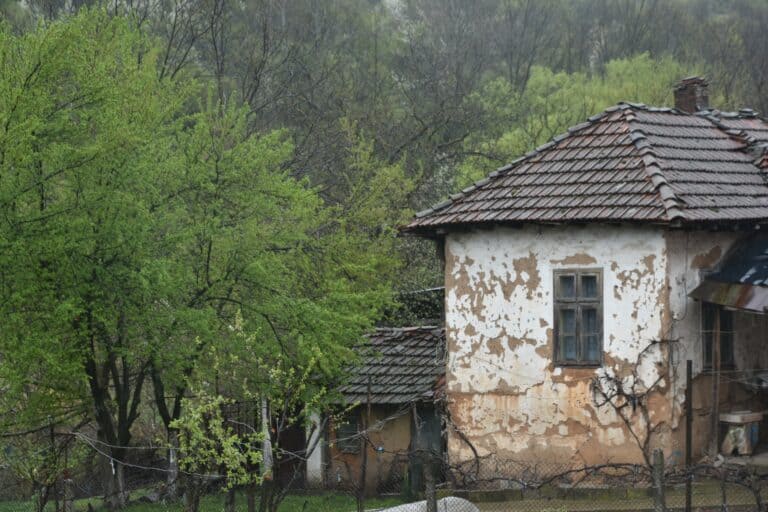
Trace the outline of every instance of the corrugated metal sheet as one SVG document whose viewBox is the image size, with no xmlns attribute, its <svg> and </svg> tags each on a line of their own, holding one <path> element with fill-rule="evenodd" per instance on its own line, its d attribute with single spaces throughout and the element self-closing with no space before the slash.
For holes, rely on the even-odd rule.
<svg viewBox="0 0 768 512">
<path fill-rule="evenodd" d="M 765 313 L 768 306 L 768 287 L 745 284 L 726 283 L 710 280 L 706 280 L 689 294 L 692 298 L 706 302 L 722 305 L 728 307 L 761 313 Z"/>
<path fill-rule="evenodd" d="M 502 222 L 648 221 L 664 223 L 674 220 L 682 222 L 768 220 L 768 188 L 761 167 L 768 159 L 756 156 L 755 146 L 768 141 L 768 123 L 749 110 L 727 115 L 714 111 L 692 115 L 675 110 L 623 104 L 607 110 L 509 165 L 492 173 L 485 179 L 433 208 L 420 213 L 404 230 L 429 233 L 440 227 Z"/>
<path fill-rule="evenodd" d="M 761 233 L 752 236 L 739 243 L 720 264 L 717 271 L 711 274 L 695 289 L 689 294 L 692 298 L 725 306 L 764 313 L 768 307 L 768 234 Z"/>
<path fill-rule="evenodd" d="M 378 329 L 368 337 L 370 342 L 358 348 L 361 358 L 360 364 L 351 369 L 350 380 L 338 389 L 348 403 L 367 403 L 370 389 L 370 403 L 375 404 L 405 404 L 418 400 L 431 399 L 436 391 L 438 384 L 445 372 L 445 337 L 443 328 L 431 327 L 410 327 L 408 328 L 386 328 Z"/>
</svg>

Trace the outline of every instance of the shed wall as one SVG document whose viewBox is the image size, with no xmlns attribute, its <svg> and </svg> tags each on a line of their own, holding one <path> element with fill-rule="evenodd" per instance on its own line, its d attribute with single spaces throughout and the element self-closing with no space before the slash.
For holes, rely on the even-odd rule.
<svg viewBox="0 0 768 512">
<path fill-rule="evenodd" d="M 412 419 L 409 407 L 404 409 L 396 406 L 376 405 L 371 407 L 371 426 L 368 431 L 366 480 L 365 485 L 365 492 L 370 495 L 380 492 L 390 492 L 399 488 L 407 471 L 408 455 L 411 443 L 411 429 Z M 327 478 L 329 488 L 359 489 L 363 458 L 361 453 L 343 453 L 336 444 L 336 429 L 332 422 L 329 427 L 330 431 L 329 461 Z M 360 413 L 367 415 L 366 411 Z"/>
</svg>

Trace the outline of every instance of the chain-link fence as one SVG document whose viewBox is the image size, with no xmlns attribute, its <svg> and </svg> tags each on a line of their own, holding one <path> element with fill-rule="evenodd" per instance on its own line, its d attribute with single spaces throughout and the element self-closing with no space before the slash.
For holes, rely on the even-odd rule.
<svg viewBox="0 0 768 512">
<path fill-rule="evenodd" d="M 452 464 L 423 453 L 404 453 L 387 467 L 387 478 L 369 477 L 376 461 L 371 460 L 364 475 L 351 468 L 347 478 L 338 478 L 327 472 L 325 481 L 316 488 L 296 484 L 292 487 L 282 487 L 277 480 L 268 483 L 271 495 L 279 494 L 279 498 L 271 500 L 280 512 L 391 510 L 395 512 L 449 512 L 505 511 L 536 512 L 618 511 L 765 511 L 768 469 L 729 463 L 699 464 L 688 468 L 663 465 L 663 460 L 656 458 L 653 466 L 610 463 L 580 466 L 534 461 L 521 461 L 489 456 Z M 0 512 L 38 511 L 41 495 L 47 502 L 43 510 L 47 512 L 81 512 L 102 510 L 104 491 L 98 483 L 100 475 L 92 469 L 78 474 L 65 475 L 42 494 L 42 489 L 32 489 L 5 473 L 1 474 Z M 165 493 L 165 474 L 134 469 L 125 473 L 129 512 L 181 512 L 191 509 L 182 496 L 172 501 Z M 245 489 L 225 490 L 224 481 L 210 476 L 203 484 L 198 510 L 202 512 L 234 512 L 259 511 L 266 490 L 264 485 Z"/>
<path fill-rule="evenodd" d="M 650 511 L 677 510 L 710 511 L 765 510 L 767 468 L 748 467 L 740 464 L 700 464 L 690 467 L 664 466 L 662 457 L 653 466 L 609 463 L 592 465 L 575 465 L 536 461 L 521 461 L 489 456 L 451 465 L 441 462 L 435 465 L 430 476 L 429 463 L 424 464 L 420 488 L 410 488 L 410 497 L 399 488 L 377 496 L 400 496 L 404 505 L 392 512 L 445 511 L 465 512 L 486 511 L 554 512 L 579 511 Z M 375 509 L 365 500 L 362 509 Z"/>
</svg>

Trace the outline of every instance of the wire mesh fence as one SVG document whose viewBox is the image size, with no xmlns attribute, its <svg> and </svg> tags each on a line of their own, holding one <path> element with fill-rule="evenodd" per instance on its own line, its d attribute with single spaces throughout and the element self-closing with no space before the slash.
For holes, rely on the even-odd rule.
<svg viewBox="0 0 768 512">
<path fill-rule="evenodd" d="M 376 476 L 375 460 L 371 461 L 364 476 L 352 470 L 342 479 L 328 465 L 324 480 L 312 488 L 304 478 L 288 488 L 281 487 L 277 478 L 269 483 L 272 493 L 282 493 L 273 508 L 261 508 L 265 484 L 248 488 L 226 489 L 226 480 L 209 475 L 208 481 L 196 481 L 201 498 L 197 510 L 201 512 L 239 512 L 269 510 L 284 512 L 312 511 L 327 512 L 335 511 L 446 512 L 513 511 L 528 512 L 629 511 L 765 511 L 768 469 L 728 463 L 699 464 L 688 468 L 678 466 L 618 464 L 573 465 L 549 462 L 513 460 L 492 456 L 451 464 L 442 458 L 426 456 L 422 453 L 405 453 L 393 464 L 388 462 L 386 478 Z M 0 473 L 0 512 L 81 512 L 103 510 L 105 489 L 100 485 L 99 469 L 64 475 L 48 489 L 35 489 L 5 473 Z M 126 472 L 127 512 L 178 512 L 195 510 L 183 499 L 190 483 L 181 483 L 180 497 L 171 500 L 165 493 L 165 473 L 141 471 Z"/>
</svg>

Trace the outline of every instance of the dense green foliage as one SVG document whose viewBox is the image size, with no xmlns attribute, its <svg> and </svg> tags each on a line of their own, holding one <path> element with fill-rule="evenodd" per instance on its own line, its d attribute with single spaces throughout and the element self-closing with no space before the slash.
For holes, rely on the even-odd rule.
<svg viewBox="0 0 768 512">
<path fill-rule="evenodd" d="M 159 411 L 170 433 L 180 416 L 179 402 L 194 382 L 202 392 L 279 399 L 266 388 L 293 389 L 291 381 L 277 379 L 273 371 L 299 371 L 310 384 L 290 396 L 291 403 L 316 403 L 350 357 L 349 349 L 373 323 L 389 300 L 392 278 L 398 266 L 391 249 L 395 209 L 380 210 L 409 188 L 397 165 L 378 165 L 364 141 L 351 148 L 349 168 L 366 176 L 366 181 L 348 183 L 349 204 L 330 206 L 306 180 L 292 176 L 287 164 L 294 152 L 289 135 L 283 132 L 256 133 L 248 129 L 247 111 L 234 103 L 222 103 L 208 87 L 182 74 L 173 79 L 158 79 L 158 45 L 126 19 L 93 9 L 16 36 L 5 26 L 0 34 L 0 102 L 0 209 L 3 219 L 0 229 L 0 312 L 5 319 L 0 339 L 3 432 L 23 431 L 52 423 L 62 426 L 94 422 L 101 452 L 123 461 L 132 441 L 134 424 L 146 408 L 144 388 L 151 381 Z M 235 366 L 211 366 L 208 357 L 214 352 L 258 358 L 262 368 L 248 367 L 249 382 L 236 382 Z M 114 507 L 124 502 L 120 465 L 106 488 Z M 168 410 L 165 390 L 171 390 L 172 410 Z"/>
</svg>

